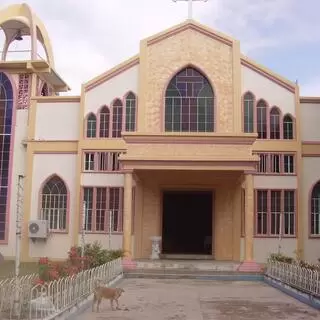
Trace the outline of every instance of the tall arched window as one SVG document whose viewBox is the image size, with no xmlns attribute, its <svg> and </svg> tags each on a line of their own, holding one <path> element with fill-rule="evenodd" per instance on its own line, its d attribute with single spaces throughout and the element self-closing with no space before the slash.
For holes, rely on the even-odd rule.
<svg viewBox="0 0 320 320">
<path fill-rule="evenodd" d="M 48 83 L 44 83 L 41 90 L 41 96 L 49 96 L 49 90 L 47 84 Z"/>
<path fill-rule="evenodd" d="M 244 95 L 243 104 L 244 104 L 243 107 L 244 113 L 243 117 L 244 131 L 246 133 L 253 133 L 254 131 L 254 97 L 252 93 L 248 92 Z"/>
<path fill-rule="evenodd" d="M 68 197 L 68 193 L 67 188 L 64 182 L 61 178 L 56 175 L 54 175 L 46 182 L 41 191 L 41 218 L 48 221 L 49 225 L 49 229 L 58 231 L 62 231 L 66 230 L 67 226 L 67 219 Z"/>
<path fill-rule="evenodd" d="M 172 132 L 214 132 L 214 95 L 213 90 L 207 78 L 194 68 L 188 67 L 176 74 L 170 82 L 166 90 L 165 97 L 165 131 Z"/>
<path fill-rule="evenodd" d="M 270 112 L 270 139 L 280 139 L 280 112 L 277 107 L 273 107 Z"/>
<path fill-rule="evenodd" d="M 11 158 L 10 150 L 11 142 L 12 127 L 13 107 L 13 88 L 11 83 L 9 79 L 5 74 L 0 72 L 0 241 L 6 240 L 6 228 L 8 209 L 8 185 L 10 177 L 9 176 L 9 169 Z"/>
<path fill-rule="evenodd" d="M 121 100 L 120 99 L 116 99 L 113 104 L 112 107 L 113 116 L 112 117 L 112 137 L 115 138 L 120 138 L 121 136 L 122 127 L 123 113 L 123 105 Z"/>
<path fill-rule="evenodd" d="M 88 115 L 87 119 L 86 136 L 88 138 L 94 138 L 96 137 L 97 121 L 96 116 L 92 113 Z"/>
<path fill-rule="evenodd" d="M 136 123 L 136 97 L 131 91 L 126 97 L 125 101 L 126 107 L 125 126 L 125 130 L 128 131 L 135 131 Z"/>
<path fill-rule="evenodd" d="M 257 124 L 258 138 L 261 139 L 267 139 L 267 105 L 265 101 L 263 100 L 259 100 L 259 103 L 258 101 L 256 109 L 257 111 Z"/>
<path fill-rule="evenodd" d="M 283 138 L 286 139 L 293 139 L 294 135 L 293 120 L 291 116 L 289 115 L 285 115 L 283 118 Z"/>
<path fill-rule="evenodd" d="M 319 236 L 320 234 L 320 181 L 315 185 L 314 185 L 311 196 L 311 213 L 310 220 L 311 218 L 310 225 L 311 228 L 310 233 L 311 235 L 315 235 Z"/>
<path fill-rule="evenodd" d="M 100 111 L 100 115 L 99 120 L 100 118 L 99 125 L 99 137 L 104 138 L 109 137 L 110 121 L 110 111 L 108 107 L 106 106 L 104 106 Z"/>
</svg>

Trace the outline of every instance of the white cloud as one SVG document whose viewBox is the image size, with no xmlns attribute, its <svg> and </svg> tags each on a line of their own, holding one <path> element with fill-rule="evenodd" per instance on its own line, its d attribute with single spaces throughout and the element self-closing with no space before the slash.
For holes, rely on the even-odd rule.
<svg viewBox="0 0 320 320">
<path fill-rule="evenodd" d="M 62 1 L 26 0 L 46 26 L 52 41 L 56 63 L 56 69 L 72 88 L 72 94 L 78 94 L 80 90 L 80 84 L 99 74 L 135 54 L 139 52 L 139 41 L 142 39 L 182 21 L 187 17 L 187 3 L 180 2 L 174 3 L 170 0 L 66 0 Z M 210 0 L 205 3 L 198 2 L 194 3 L 194 18 L 199 21 L 239 39 L 244 53 L 249 55 L 259 50 L 312 40 L 320 35 L 315 31 L 320 24 L 316 15 L 312 15 L 315 8 L 301 5 L 301 0 Z M 1 6 L 16 3 L 16 0 L 1 0 Z M 316 5 L 318 0 L 308 0 Z M 275 26 L 280 26 L 275 32 Z M 313 23 L 310 21 L 311 14 Z"/>
</svg>

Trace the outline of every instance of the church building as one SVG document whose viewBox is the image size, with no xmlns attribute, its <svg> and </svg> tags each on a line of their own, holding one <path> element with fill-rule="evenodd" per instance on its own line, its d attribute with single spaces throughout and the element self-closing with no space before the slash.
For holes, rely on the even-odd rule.
<svg viewBox="0 0 320 320">
<path fill-rule="evenodd" d="M 0 251 L 5 258 L 12 259 L 15 255 L 17 214 L 22 216 L 21 257 L 23 261 L 32 261 L 44 256 L 54 259 L 65 259 L 71 246 L 81 244 L 83 235 L 86 243 L 98 241 L 107 249 L 123 249 L 127 259 L 149 259 L 152 249 L 152 237 L 161 237 L 161 258 L 177 257 L 264 263 L 271 253 L 281 252 L 290 256 L 299 256 L 310 261 L 320 259 L 320 97 L 302 97 L 299 93 L 299 86 L 242 55 L 239 41 L 190 19 L 141 41 L 138 54 L 83 84 L 80 96 L 66 96 L 69 86 L 55 70 L 53 50 L 45 26 L 28 5 L 18 4 L 0 8 L 0 27 L 6 36 L 0 62 Z M 27 35 L 31 38 L 30 56 L 24 60 L 9 59 L 8 52 L 13 41 L 23 40 Z M 38 57 L 38 46 L 44 47 L 46 57 Z"/>
</svg>

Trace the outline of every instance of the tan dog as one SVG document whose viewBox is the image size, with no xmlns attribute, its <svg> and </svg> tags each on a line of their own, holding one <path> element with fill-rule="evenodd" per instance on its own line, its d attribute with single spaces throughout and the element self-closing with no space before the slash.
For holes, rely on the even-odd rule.
<svg viewBox="0 0 320 320">
<path fill-rule="evenodd" d="M 96 302 L 97 304 L 97 312 L 99 312 L 99 310 L 102 299 L 106 299 L 110 300 L 111 309 L 114 310 L 113 305 L 113 301 L 116 301 L 117 306 L 116 310 L 120 310 L 118 300 L 124 291 L 124 289 L 122 288 L 111 288 L 100 286 L 98 286 L 94 291 L 94 295 L 92 307 L 92 311 L 94 311 L 94 306 Z"/>
</svg>

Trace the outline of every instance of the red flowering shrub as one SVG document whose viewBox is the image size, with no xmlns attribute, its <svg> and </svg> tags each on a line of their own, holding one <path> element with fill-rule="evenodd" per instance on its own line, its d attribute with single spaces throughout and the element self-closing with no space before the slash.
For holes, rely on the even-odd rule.
<svg viewBox="0 0 320 320">
<path fill-rule="evenodd" d="M 43 284 L 50 281 L 57 280 L 60 278 L 68 276 L 72 276 L 86 269 L 93 268 L 106 263 L 110 261 L 123 256 L 122 250 L 114 250 L 108 251 L 102 248 L 102 246 L 97 242 L 85 245 L 84 257 L 81 257 L 81 247 L 71 247 L 68 253 L 68 259 L 63 262 L 54 262 L 50 261 L 47 257 L 40 258 L 38 263 L 39 267 L 38 271 L 39 277 L 36 281 L 36 284 Z"/>
</svg>

